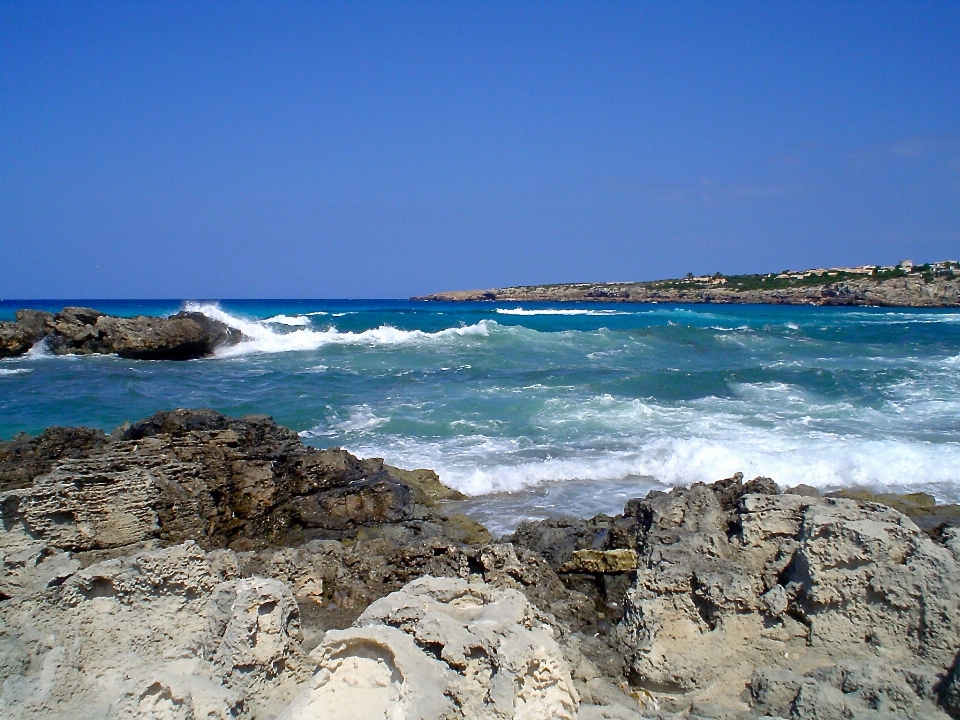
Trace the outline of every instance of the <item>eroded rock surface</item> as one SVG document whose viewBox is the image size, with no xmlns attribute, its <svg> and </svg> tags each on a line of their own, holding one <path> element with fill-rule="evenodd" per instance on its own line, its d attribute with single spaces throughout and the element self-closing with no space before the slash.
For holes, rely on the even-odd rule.
<svg viewBox="0 0 960 720">
<path fill-rule="evenodd" d="M 960 717 L 960 532 L 945 511 L 919 497 L 904 499 L 941 523 L 922 530 L 899 510 L 861 497 L 824 497 L 804 486 L 782 493 L 772 480 L 734 478 L 628 501 L 623 515 L 524 523 L 512 537 L 494 543 L 475 522 L 443 513 L 443 502 L 454 497 L 430 471 L 404 471 L 338 450 L 314 450 L 266 417 L 227 418 L 212 411 L 174 411 L 113 432 L 59 428 L 0 444 L 0 718 L 203 718 L 396 717 L 749 719 L 765 717 L 869 720 Z"/>
<path fill-rule="evenodd" d="M 320 668 L 308 687 L 281 719 L 306 720 L 312 718 L 393 717 L 433 719 L 448 718 L 564 720 L 576 719 L 579 700 L 569 669 L 550 625 L 520 592 L 462 580 L 427 576 L 370 605 L 352 629 L 330 632 L 312 655 Z"/>
<path fill-rule="evenodd" d="M 24 354 L 37 342 L 45 341 L 49 350 L 57 354 L 113 354 L 132 359 L 180 360 L 197 358 L 212 354 L 218 346 L 238 343 L 243 337 L 238 330 L 197 312 L 181 312 L 167 318 L 140 316 L 128 318 L 111 316 L 90 308 L 68 307 L 57 313 L 20 309 L 15 323 L 0 323 L 0 357 Z"/>
<path fill-rule="evenodd" d="M 425 492 L 394 474 L 379 460 L 360 460 L 340 449 L 320 450 L 303 446 L 297 434 L 260 415 L 233 420 L 210 410 L 162 412 L 108 437 L 96 431 L 52 429 L 37 437 L 0 444 L 0 491 L 0 518 L 7 538 L 0 546 L 11 547 L 16 536 L 24 542 L 38 540 L 57 550 L 86 551 L 120 548 L 151 540 L 169 544 L 193 540 L 205 547 L 247 548 L 297 544 L 317 538 L 349 538 L 383 536 L 411 539 L 438 535 L 469 542 L 489 539 L 482 527 L 464 517 L 442 515 Z"/>
<path fill-rule="evenodd" d="M 720 717 L 762 713 L 795 718 L 946 717 L 937 706 L 939 690 L 960 646 L 960 559 L 951 545 L 935 542 L 908 518 L 888 507 L 853 500 L 781 494 L 742 493 L 729 508 L 715 486 L 698 485 L 652 497 L 628 507 L 640 521 L 640 567 L 635 584 L 626 595 L 624 619 L 618 630 L 627 650 L 633 682 L 657 695 L 662 705 Z"/>
<path fill-rule="evenodd" d="M 160 718 L 164 719 L 217 718 L 272 714 L 289 701 L 297 685 L 312 669 L 299 647 L 298 608 L 288 588 L 277 580 L 265 578 L 240 579 L 234 555 L 227 550 L 207 554 L 193 542 L 167 549 L 148 551 L 99 563 L 70 575 L 60 587 L 9 601 L 0 606 L 0 674 L 4 678 L 0 698 L 0 716 L 7 718 Z"/>
</svg>

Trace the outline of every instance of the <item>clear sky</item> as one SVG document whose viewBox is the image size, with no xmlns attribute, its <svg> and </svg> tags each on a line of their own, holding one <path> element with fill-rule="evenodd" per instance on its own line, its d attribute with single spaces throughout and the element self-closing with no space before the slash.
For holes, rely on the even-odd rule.
<svg viewBox="0 0 960 720">
<path fill-rule="evenodd" d="M 960 2 L 481 2 L 269 2 L 7 2 L 0 3 L 0 298 L 215 297 L 400 297 L 433 291 L 547 282 L 650 279 L 694 273 L 754 271 L 960 257 Z"/>
</svg>

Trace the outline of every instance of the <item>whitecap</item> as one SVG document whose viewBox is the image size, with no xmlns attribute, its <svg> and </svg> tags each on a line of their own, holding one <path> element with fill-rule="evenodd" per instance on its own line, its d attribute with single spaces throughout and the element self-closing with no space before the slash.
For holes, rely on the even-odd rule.
<svg viewBox="0 0 960 720">
<path fill-rule="evenodd" d="M 359 332 L 340 332 L 334 327 L 321 331 L 301 329 L 283 333 L 277 332 L 261 322 L 246 320 L 228 313 L 215 304 L 187 303 L 188 310 L 202 313 L 241 331 L 246 339 L 238 344 L 219 348 L 216 353 L 216 357 L 232 357 L 254 353 L 269 353 L 314 350 L 327 345 L 356 345 L 391 346 L 448 340 L 469 337 L 487 337 L 491 329 L 497 327 L 497 323 L 490 320 L 483 320 L 473 325 L 449 328 L 432 333 L 419 330 L 403 330 L 387 325 Z"/>
<path fill-rule="evenodd" d="M 288 326 L 305 326 L 309 325 L 311 321 L 306 315 L 292 316 L 282 315 L 282 314 L 260 321 L 261 322 L 267 324 L 280 324 Z"/>
<path fill-rule="evenodd" d="M 0 368 L 0 376 L 9 376 L 28 373 L 33 371 L 29 368 Z"/>
<path fill-rule="evenodd" d="M 567 316 L 582 315 L 590 316 L 625 315 L 633 314 L 609 309 L 526 309 L 518 307 L 511 309 L 498 308 L 494 311 L 499 314 L 522 316 L 553 315 Z"/>
</svg>

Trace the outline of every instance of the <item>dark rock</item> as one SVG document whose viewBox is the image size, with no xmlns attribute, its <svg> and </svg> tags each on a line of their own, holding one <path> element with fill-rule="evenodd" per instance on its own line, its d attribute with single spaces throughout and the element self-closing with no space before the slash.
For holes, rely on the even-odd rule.
<svg viewBox="0 0 960 720">
<path fill-rule="evenodd" d="M 17 323 L 28 331 L 36 341 L 44 337 L 46 333 L 46 324 L 53 314 L 48 312 L 28 309 L 19 309 L 15 315 Z"/>
<path fill-rule="evenodd" d="M 133 359 L 186 360 L 210 355 L 218 346 L 239 342 L 243 337 L 239 331 L 200 313 L 182 312 L 168 318 L 140 316 L 130 318 L 114 317 L 90 308 L 68 307 L 55 314 L 20 309 L 17 314 L 19 331 L 34 342 L 44 337 L 50 350 L 57 354 L 82 354 L 105 353 Z"/>
<path fill-rule="evenodd" d="M 810 497 L 820 497 L 821 495 L 820 491 L 816 488 L 805 484 L 799 484 L 799 485 L 789 488 L 784 491 L 785 494 L 791 494 Z"/>
<path fill-rule="evenodd" d="M 18 324 L 10 322 L 0 322 L 0 358 L 11 357 L 22 355 L 29 351 L 34 343 L 34 339 L 30 332 Z"/>
<path fill-rule="evenodd" d="M 938 698 L 940 706 L 953 718 L 960 718 L 960 653 L 958 653 L 950 670 L 938 689 Z"/>
<path fill-rule="evenodd" d="M 109 439 L 102 431 L 83 427 L 75 428 L 52 427 L 46 430 L 38 436 L 32 437 L 21 435 L 10 441 L 0 443 L 0 492 L 29 487 L 34 478 L 49 471 L 55 462 L 61 459 L 81 457 L 106 445 Z"/>
<path fill-rule="evenodd" d="M 309 540 L 387 537 L 402 541 L 435 536 L 454 541 L 489 541 L 489 536 L 481 526 L 463 517 L 442 515 L 424 493 L 391 473 L 379 459 L 361 460 L 340 449 L 319 450 L 303 446 L 297 434 L 265 417 L 228 418 L 210 410 L 161 412 L 112 436 L 85 429 L 52 428 L 38 438 L 4 443 L 0 464 L 0 486 L 11 491 L 1 497 L 5 523 L 28 525 L 32 534 L 54 548 L 83 551 L 120 547 L 154 539 L 166 545 L 192 540 L 207 548 L 228 546 L 246 550 L 271 545 L 295 545 Z"/>
</svg>

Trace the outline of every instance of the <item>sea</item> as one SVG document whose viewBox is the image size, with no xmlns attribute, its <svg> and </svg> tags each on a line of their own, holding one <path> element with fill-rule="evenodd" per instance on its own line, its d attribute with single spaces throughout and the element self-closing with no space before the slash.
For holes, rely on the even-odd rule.
<svg viewBox="0 0 960 720">
<path fill-rule="evenodd" d="M 625 500 L 659 489 L 743 475 L 771 477 L 784 489 L 801 483 L 828 490 L 852 486 L 899 492 L 926 491 L 942 502 L 960 502 L 960 310 L 747 305 L 456 303 L 385 300 L 74 301 L 0 301 L 0 319 L 11 319 L 19 306 L 50 310 L 77 303 L 116 315 L 164 315 L 195 309 L 241 330 L 248 339 L 209 358 L 185 362 L 128 360 L 113 356 L 55 356 L 39 345 L 23 357 L 0 360 L 0 439 L 56 425 L 84 425 L 106 429 L 177 407 L 209 407 L 230 415 L 265 414 L 298 432 L 305 443 L 319 447 L 337 446 L 405 468 L 431 468 L 469 498 L 454 507 L 477 518 L 497 534 L 510 532 L 520 521 L 562 515 L 585 517 L 621 511 Z"/>
</svg>

